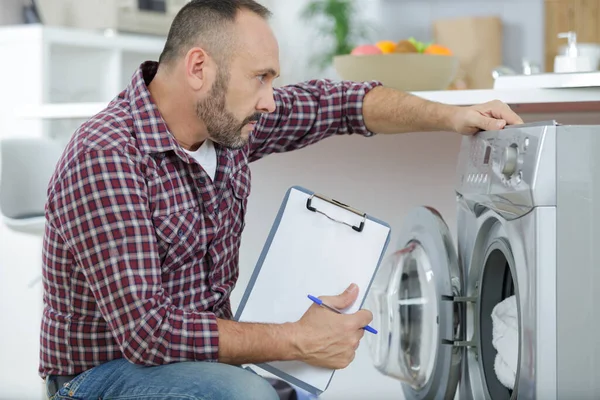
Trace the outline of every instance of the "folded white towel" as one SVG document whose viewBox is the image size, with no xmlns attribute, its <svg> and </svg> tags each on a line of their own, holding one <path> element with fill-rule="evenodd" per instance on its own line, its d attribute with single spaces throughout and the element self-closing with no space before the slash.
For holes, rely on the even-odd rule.
<svg viewBox="0 0 600 400">
<path fill-rule="evenodd" d="M 494 366 L 499 381 L 506 387 L 513 390 L 517 369 L 519 347 L 518 318 L 517 304 L 515 296 L 511 296 L 495 306 L 492 312 L 493 332 L 493 338 L 492 343 L 497 352 Z"/>
</svg>

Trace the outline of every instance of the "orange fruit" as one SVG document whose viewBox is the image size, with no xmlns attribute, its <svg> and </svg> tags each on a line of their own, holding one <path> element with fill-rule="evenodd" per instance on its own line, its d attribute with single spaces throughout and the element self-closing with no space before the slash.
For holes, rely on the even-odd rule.
<svg viewBox="0 0 600 400">
<path fill-rule="evenodd" d="M 424 54 L 440 55 L 444 55 L 449 56 L 453 55 L 452 51 L 448 48 L 444 46 L 437 44 L 431 44 L 425 49 Z"/>
<path fill-rule="evenodd" d="M 392 41 L 386 40 L 384 41 L 380 41 L 376 43 L 376 46 L 385 54 L 393 53 L 396 47 L 396 43 Z"/>
</svg>

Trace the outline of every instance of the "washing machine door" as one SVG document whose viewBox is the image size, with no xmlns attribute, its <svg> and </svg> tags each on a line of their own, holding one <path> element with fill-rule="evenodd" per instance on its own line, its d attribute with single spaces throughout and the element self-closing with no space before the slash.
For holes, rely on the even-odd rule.
<svg viewBox="0 0 600 400">
<path fill-rule="evenodd" d="M 461 279 L 456 252 L 448 227 L 439 213 L 432 208 L 420 207 L 409 213 L 400 232 L 398 251 L 394 252 L 382 263 L 369 292 L 368 301 L 374 316 L 373 325 L 379 328 L 379 335 L 367 335 L 373 363 L 380 372 L 401 381 L 407 399 L 453 399 L 456 391 L 460 372 L 461 354 L 460 347 L 455 345 L 460 339 L 461 331 L 459 302 L 454 301 L 461 295 Z"/>
</svg>

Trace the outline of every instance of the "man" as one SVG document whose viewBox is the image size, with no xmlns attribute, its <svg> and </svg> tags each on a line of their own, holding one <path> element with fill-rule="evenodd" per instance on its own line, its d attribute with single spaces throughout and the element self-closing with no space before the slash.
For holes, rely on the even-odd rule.
<svg viewBox="0 0 600 400">
<path fill-rule="evenodd" d="M 272 84 L 279 71 L 278 46 L 268 23 L 269 11 L 252 0 L 193 0 L 175 17 L 159 62 L 145 62 L 132 78 L 131 84 L 100 113 L 82 125 L 69 142 L 50 183 L 43 257 L 44 296 L 45 308 L 42 321 L 40 375 L 47 380 L 50 395 L 84 398 L 174 398 L 275 399 L 276 395 L 269 383 L 238 365 L 279 360 L 300 360 L 313 365 L 339 369 L 349 365 L 372 314 L 365 309 L 351 315 L 338 315 L 313 305 L 298 322 L 279 325 L 232 322 L 229 297 L 238 276 L 238 253 L 250 186 L 249 163 L 271 153 L 298 149 L 335 134 L 394 133 L 446 129 L 466 134 L 523 122 L 504 104 L 497 102 L 462 108 L 434 103 L 371 83 L 312 81 L 273 90 Z M 357 298 L 355 286 L 326 301 L 343 309 Z"/>
</svg>

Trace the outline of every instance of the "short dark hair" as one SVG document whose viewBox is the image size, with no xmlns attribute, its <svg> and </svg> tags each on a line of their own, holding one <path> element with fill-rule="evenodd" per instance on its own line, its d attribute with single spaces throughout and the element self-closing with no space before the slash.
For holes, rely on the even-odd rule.
<svg viewBox="0 0 600 400">
<path fill-rule="evenodd" d="M 201 45 L 214 53 L 231 50 L 227 42 L 230 38 L 228 30 L 230 24 L 234 22 L 239 11 L 244 10 L 250 11 L 265 19 L 271 17 L 271 12 L 264 6 L 253 0 L 191 0 L 176 15 L 171 25 L 164 48 L 159 59 L 159 64 L 168 63 L 183 55 L 191 48 L 197 45 Z M 219 59 L 226 54 L 212 54 Z"/>
</svg>

